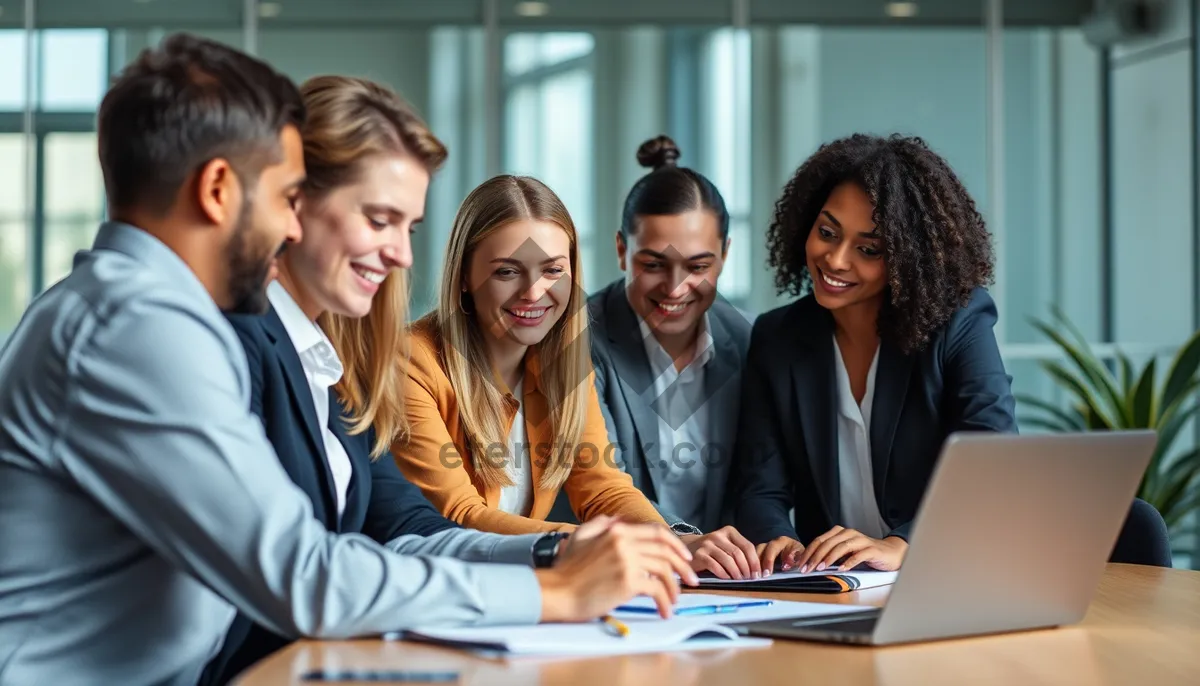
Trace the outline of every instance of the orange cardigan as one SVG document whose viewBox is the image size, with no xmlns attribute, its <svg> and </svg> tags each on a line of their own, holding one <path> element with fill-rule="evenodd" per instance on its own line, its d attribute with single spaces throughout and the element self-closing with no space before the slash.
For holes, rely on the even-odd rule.
<svg viewBox="0 0 1200 686">
<path fill-rule="evenodd" d="M 557 489 L 547 490 L 540 485 L 544 464 L 533 454 L 528 455 L 535 490 L 529 517 L 499 511 L 500 487 L 485 488 L 475 477 L 464 427 L 460 423 L 455 393 L 441 363 L 439 337 L 428 320 L 422 320 L 411 327 L 411 355 L 405 397 L 405 408 L 411 433 L 394 444 L 391 452 L 405 477 L 422 489 L 426 497 L 448 518 L 468 528 L 508 534 L 574 530 L 575 525 L 545 521 L 557 497 Z M 614 450 L 605 451 L 609 441 L 595 388 L 589 376 L 588 416 L 580 443 L 596 446 L 602 455 L 575 466 L 563 486 L 579 522 L 600 515 L 612 515 L 627 521 L 666 523 L 648 499 L 633 484 L 630 476 L 610 463 Z M 532 446 L 553 444 L 545 398 L 539 390 L 536 361 L 531 353 L 526 365 L 523 398 L 528 442 Z M 507 425 L 511 427 L 517 408 L 515 403 L 510 404 Z"/>
</svg>

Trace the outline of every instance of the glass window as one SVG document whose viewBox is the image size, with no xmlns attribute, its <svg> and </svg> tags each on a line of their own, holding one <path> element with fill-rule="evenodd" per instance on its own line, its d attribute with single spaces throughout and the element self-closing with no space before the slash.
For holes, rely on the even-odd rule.
<svg viewBox="0 0 1200 686">
<path fill-rule="evenodd" d="M 57 133 L 48 135 L 45 140 L 45 199 L 44 278 L 47 285 L 54 283 L 69 273 L 75 253 L 90 246 L 104 211 L 103 177 L 96 159 L 97 138 L 94 132 L 79 133 Z"/>
<path fill-rule="evenodd" d="M 26 230 L 28 219 L 26 206 L 25 137 L 19 133 L 0 133 L 0 342 L 16 324 L 28 299 L 28 275 L 25 266 L 28 260 Z"/>
<path fill-rule="evenodd" d="M 749 35 L 744 30 L 722 29 L 711 33 L 703 59 L 705 63 L 702 73 L 707 80 L 703 87 L 707 101 L 701 121 L 705 139 L 700 152 L 698 167 L 717 187 L 724 199 L 730 216 L 730 250 L 724 270 L 718 283 L 721 294 L 739 304 L 750 294 L 752 286 L 750 216 L 750 132 L 749 128 L 750 72 Z"/>
<path fill-rule="evenodd" d="M 554 65 L 590 55 L 594 49 L 594 38 L 590 33 L 572 32 L 570 33 L 516 33 L 506 37 L 504 48 L 505 72 L 510 75 L 518 75 L 540 68 Z"/>
<path fill-rule="evenodd" d="M 19 111 L 24 110 L 26 81 L 26 37 L 24 31 L 11 29 L 0 30 L 0 111 Z"/>
<path fill-rule="evenodd" d="M 101 29 L 73 29 L 69 30 L 44 30 L 41 37 L 41 70 L 40 105 L 42 110 L 55 111 L 77 111 L 90 112 L 96 110 L 105 92 L 108 66 L 108 31 Z"/>
<path fill-rule="evenodd" d="M 507 36 L 504 57 L 517 59 L 517 67 L 505 64 L 511 79 L 505 93 L 504 168 L 506 172 L 533 176 L 549 186 L 562 200 L 574 221 L 581 244 L 584 287 L 589 289 L 598 283 L 593 272 L 595 262 L 593 255 L 600 246 L 593 246 L 593 92 L 594 77 L 591 65 L 586 63 L 561 69 L 556 66 L 588 54 L 594 44 L 590 34 L 518 34 Z"/>
</svg>

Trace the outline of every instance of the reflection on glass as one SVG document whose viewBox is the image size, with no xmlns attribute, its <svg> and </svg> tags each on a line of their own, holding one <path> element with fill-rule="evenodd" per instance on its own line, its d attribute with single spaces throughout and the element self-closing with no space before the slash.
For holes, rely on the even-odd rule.
<svg viewBox="0 0 1200 686">
<path fill-rule="evenodd" d="M 45 220 L 44 267 L 45 283 L 49 285 L 64 277 L 70 270 L 75 253 L 90 246 L 104 211 L 103 178 L 96 156 L 97 139 L 94 132 L 49 134 L 45 140 Z"/>
</svg>

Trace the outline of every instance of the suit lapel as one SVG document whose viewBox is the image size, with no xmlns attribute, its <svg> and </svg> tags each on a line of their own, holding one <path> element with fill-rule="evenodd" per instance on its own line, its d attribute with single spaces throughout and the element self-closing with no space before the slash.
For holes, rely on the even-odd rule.
<svg viewBox="0 0 1200 686">
<path fill-rule="evenodd" d="M 301 417 L 306 436 L 314 455 L 318 457 L 319 465 L 314 465 L 321 481 L 323 501 L 329 524 L 336 526 L 338 522 L 333 476 L 330 470 L 310 388 L 299 357 L 281 319 L 272 306 L 265 315 L 266 332 L 275 346 L 281 364 L 283 368 L 293 412 Z M 331 415 L 337 406 L 331 407 Z"/>
<path fill-rule="evenodd" d="M 620 284 L 609 290 L 606 300 L 606 327 L 611 343 L 612 358 L 619 384 L 619 390 L 629 409 L 639 441 L 638 445 L 627 447 L 631 454 L 641 454 L 653 491 L 647 494 L 652 500 L 657 492 L 656 470 L 649 467 L 649 456 L 643 454 L 642 447 L 648 445 L 658 449 L 658 436 L 657 411 L 646 400 L 652 392 L 654 381 L 647 356 L 640 326 Z"/>
<path fill-rule="evenodd" d="M 882 513 L 887 511 L 884 506 L 884 490 L 894 437 L 902 410 L 912 372 L 913 357 L 904 355 L 898 348 L 881 341 L 875 383 L 875 393 L 872 401 L 870 435 L 874 487 L 876 499 Z"/>
<path fill-rule="evenodd" d="M 369 502 L 370 465 L 369 446 L 364 435 L 350 436 L 348 430 L 342 409 L 334 391 L 330 389 L 330 412 L 329 428 L 345 450 L 352 468 L 350 481 L 347 488 L 345 508 L 339 523 L 339 532 L 360 532 L 365 519 L 367 506 Z"/>
<path fill-rule="evenodd" d="M 837 395 L 831 319 L 827 312 L 814 304 L 808 311 L 813 315 L 797 322 L 805 349 L 794 357 L 791 369 L 794 391 L 808 459 L 822 503 L 831 522 L 841 521 L 840 484 L 837 447 Z"/>
<path fill-rule="evenodd" d="M 736 426 L 737 406 L 730 404 L 739 401 L 739 385 L 737 381 L 740 375 L 742 358 L 732 337 L 718 318 L 710 313 L 709 320 L 715 348 L 713 356 L 705 367 L 704 388 L 704 399 L 708 406 L 709 439 L 714 444 L 709 450 L 720 450 L 720 459 L 709 463 L 706 478 L 706 530 L 714 527 L 720 522 L 727 480 L 730 469 L 734 441 L 733 430 Z M 728 397 L 731 402 L 721 402 Z"/>
</svg>

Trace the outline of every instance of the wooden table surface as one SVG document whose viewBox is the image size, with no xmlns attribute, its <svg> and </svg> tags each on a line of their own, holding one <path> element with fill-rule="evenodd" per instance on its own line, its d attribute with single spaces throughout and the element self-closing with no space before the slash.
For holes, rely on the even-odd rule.
<svg viewBox="0 0 1200 686">
<path fill-rule="evenodd" d="M 1100 584 L 1085 620 L 1074 627 L 883 648 L 869 648 L 778 640 L 768 648 L 697 652 L 682 652 L 584 658 L 483 659 L 450 649 L 408 643 L 368 640 L 336 642 L 300 641 L 262 661 L 234 682 L 242 686 L 314 683 L 301 681 L 299 676 L 312 669 L 389 669 L 460 672 L 459 684 L 628 685 L 669 686 L 767 684 L 854 686 L 866 684 L 928 686 L 939 684 L 1055 684 L 1147 684 L 1200 684 L 1200 572 L 1111 564 Z M 795 600 L 881 605 L 887 597 L 887 589 L 873 589 L 852 594 L 830 595 L 743 593 L 739 595 Z"/>
</svg>

